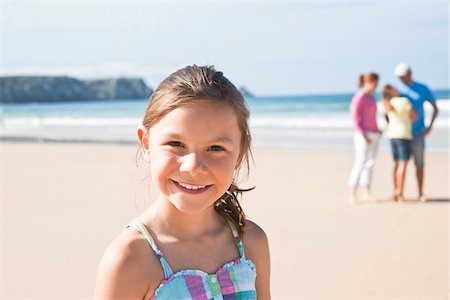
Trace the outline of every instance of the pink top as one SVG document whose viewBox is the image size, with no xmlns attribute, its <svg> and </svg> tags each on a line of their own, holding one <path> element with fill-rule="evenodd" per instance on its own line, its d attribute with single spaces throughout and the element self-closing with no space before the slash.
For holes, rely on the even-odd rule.
<svg viewBox="0 0 450 300">
<path fill-rule="evenodd" d="M 375 98 L 371 95 L 367 95 L 362 92 L 363 91 L 359 91 L 353 96 L 350 108 L 352 120 L 357 131 L 362 133 L 367 132 L 379 132 L 376 121 L 376 116 L 377 108 Z"/>
</svg>

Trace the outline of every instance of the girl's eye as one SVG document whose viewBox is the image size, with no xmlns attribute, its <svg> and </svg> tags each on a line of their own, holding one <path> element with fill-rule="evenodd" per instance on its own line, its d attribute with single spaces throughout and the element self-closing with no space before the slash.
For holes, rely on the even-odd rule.
<svg viewBox="0 0 450 300">
<path fill-rule="evenodd" d="M 171 141 L 167 143 L 169 144 L 167 145 L 169 145 L 173 147 L 180 147 L 182 146 L 181 142 L 175 141 Z"/>
<path fill-rule="evenodd" d="M 225 151 L 223 150 L 225 149 L 220 146 L 214 145 L 216 146 L 211 146 L 209 149 L 212 151 Z"/>
</svg>

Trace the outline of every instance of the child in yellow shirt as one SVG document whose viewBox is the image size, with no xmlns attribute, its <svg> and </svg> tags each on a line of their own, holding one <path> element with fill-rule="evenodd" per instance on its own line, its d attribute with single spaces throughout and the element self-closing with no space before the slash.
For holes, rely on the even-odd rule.
<svg viewBox="0 0 450 300">
<path fill-rule="evenodd" d="M 406 171 L 407 166 L 411 153 L 412 127 L 412 122 L 416 119 L 416 115 L 409 101 L 406 97 L 399 97 L 399 93 L 397 89 L 390 85 L 386 85 L 382 91 L 383 102 L 388 122 L 387 135 L 390 139 L 391 147 L 394 160 L 394 173 L 393 177 L 394 185 L 394 200 L 401 202 L 405 200 L 403 195 Z"/>
</svg>

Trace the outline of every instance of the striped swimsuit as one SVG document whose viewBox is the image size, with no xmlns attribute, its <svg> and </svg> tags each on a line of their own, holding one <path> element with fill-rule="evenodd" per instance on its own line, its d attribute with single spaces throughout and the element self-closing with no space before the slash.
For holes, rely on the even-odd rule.
<svg viewBox="0 0 450 300">
<path fill-rule="evenodd" d="M 240 257 L 223 265 L 215 274 L 209 274 L 200 270 L 182 270 L 174 273 L 162 253 L 157 247 L 145 226 L 140 219 L 135 219 L 126 227 L 131 227 L 140 232 L 146 239 L 152 249 L 160 260 L 164 273 L 164 279 L 157 288 L 154 293 L 152 299 L 156 300 L 163 299 L 175 299 L 179 300 L 186 299 L 216 300 L 223 299 L 256 299 L 255 278 L 256 280 L 256 268 L 251 260 L 246 259 L 243 247 L 234 224 L 230 223 L 235 242 L 240 254 Z"/>
</svg>

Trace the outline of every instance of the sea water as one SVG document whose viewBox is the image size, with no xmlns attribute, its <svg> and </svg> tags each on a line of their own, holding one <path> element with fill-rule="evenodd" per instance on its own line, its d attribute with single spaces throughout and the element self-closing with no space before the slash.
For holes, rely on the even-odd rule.
<svg viewBox="0 0 450 300">
<path fill-rule="evenodd" d="M 111 100 L 49 103 L 11 104 L 0 105 L 0 140 L 42 140 L 49 141 L 137 143 L 136 130 L 141 121 L 148 103 L 148 99 L 132 99 L 128 100 Z M 257 147 L 316 148 L 351 149 L 353 145 L 352 137 L 354 131 L 349 110 L 352 94 L 331 95 L 254 97 L 246 99 L 251 113 L 250 125 L 253 137 L 253 145 Z M 449 113 L 450 103 L 448 91 L 434 91 L 440 113 L 433 127 L 432 133 L 427 140 L 427 147 L 430 151 L 441 152 L 449 152 Z M 384 118 L 382 105 L 378 101 L 378 123 L 381 130 L 387 126 Z M 427 125 L 431 119 L 432 106 L 426 103 L 425 108 Z M 385 137 L 380 145 L 383 150 L 389 150 L 388 141 Z"/>
</svg>

